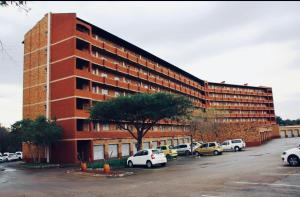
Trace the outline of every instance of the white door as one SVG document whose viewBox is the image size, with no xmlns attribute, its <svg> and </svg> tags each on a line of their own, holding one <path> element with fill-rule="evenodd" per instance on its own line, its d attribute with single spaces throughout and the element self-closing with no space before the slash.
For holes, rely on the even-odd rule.
<svg viewBox="0 0 300 197">
<path fill-rule="evenodd" d="M 288 138 L 292 137 L 292 131 L 291 130 L 287 130 L 287 134 L 286 132 Z"/>
<path fill-rule="evenodd" d="M 94 160 L 97 160 L 104 159 L 104 150 L 103 145 L 94 145 L 93 149 L 94 155 Z"/>
<path fill-rule="evenodd" d="M 130 144 L 122 144 L 122 157 L 127 156 L 131 155 L 130 154 L 130 148 L 129 150 Z"/>
<path fill-rule="evenodd" d="M 178 145 L 178 139 L 175 139 L 173 140 L 174 146 Z"/>
<path fill-rule="evenodd" d="M 293 133 L 294 137 L 298 137 L 298 135 L 299 137 L 298 130 L 293 130 Z"/>
<path fill-rule="evenodd" d="M 281 131 L 280 134 L 281 138 L 285 138 L 285 131 Z"/>
<path fill-rule="evenodd" d="M 157 148 L 158 144 L 158 142 L 157 141 L 153 141 L 152 144 L 152 148 L 155 149 Z"/>
<path fill-rule="evenodd" d="M 144 142 L 143 145 L 143 149 L 149 149 L 150 147 L 150 142 Z"/>
<path fill-rule="evenodd" d="M 117 158 L 118 156 L 118 145 L 116 144 L 110 144 L 109 147 L 109 158 Z"/>
<path fill-rule="evenodd" d="M 225 150 L 229 150 L 230 148 L 230 142 L 228 141 L 224 141 L 222 144 L 223 149 Z"/>
<path fill-rule="evenodd" d="M 145 161 L 144 163 L 145 158 L 144 160 L 145 156 L 145 151 L 141 150 L 142 151 L 138 151 L 134 156 L 134 157 L 133 161 L 134 165 L 144 165 Z"/>
</svg>

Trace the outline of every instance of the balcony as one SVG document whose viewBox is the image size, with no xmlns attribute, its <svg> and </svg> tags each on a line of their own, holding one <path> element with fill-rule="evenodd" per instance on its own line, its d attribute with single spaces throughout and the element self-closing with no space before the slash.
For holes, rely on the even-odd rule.
<svg viewBox="0 0 300 197">
<path fill-rule="evenodd" d="M 124 89 L 128 89 L 128 83 L 126 83 L 122 81 L 118 81 L 116 82 L 117 84 L 116 83 L 117 87 Z"/>
<path fill-rule="evenodd" d="M 142 58 L 138 58 L 138 64 L 145 66 L 147 65 L 147 61 L 146 60 Z"/>
<path fill-rule="evenodd" d="M 90 131 L 90 125 L 88 120 L 84 119 L 76 119 L 76 123 L 77 131 L 79 132 L 83 132 Z"/>
<path fill-rule="evenodd" d="M 112 46 L 113 45 L 107 44 L 105 41 L 103 45 L 104 50 L 105 50 L 111 53 L 116 54 L 117 54 L 117 50 L 116 47 Z"/>
<path fill-rule="evenodd" d="M 129 83 L 129 88 L 131 91 L 138 92 L 139 91 L 139 87 L 136 85 Z"/>
</svg>

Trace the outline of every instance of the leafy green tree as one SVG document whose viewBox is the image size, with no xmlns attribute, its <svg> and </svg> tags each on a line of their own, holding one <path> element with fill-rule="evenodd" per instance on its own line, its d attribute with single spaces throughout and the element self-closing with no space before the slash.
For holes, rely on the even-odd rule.
<svg viewBox="0 0 300 197">
<path fill-rule="evenodd" d="M 46 151 L 47 155 L 47 162 L 49 162 L 49 150 L 52 143 L 58 140 L 62 137 L 62 128 L 56 124 L 56 121 L 51 121 L 47 120 L 45 116 L 41 116 L 37 118 L 36 118 L 32 125 L 32 131 L 27 136 L 31 142 L 41 148 L 38 149 L 41 150 L 43 147 Z M 39 155 L 38 162 L 40 162 L 40 153 L 39 151 Z"/>
<path fill-rule="evenodd" d="M 285 119 L 285 120 L 280 117 L 281 116 L 276 116 L 276 123 L 282 126 L 293 125 L 300 125 L 300 119 L 291 120 L 289 119 Z"/>
<path fill-rule="evenodd" d="M 26 119 L 15 122 L 11 127 L 11 131 L 9 135 L 9 151 L 12 152 L 20 151 L 22 148 L 22 142 L 27 141 L 31 139 L 31 133 L 33 121 L 29 119 Z"/>
<path fill-rule="evenodd" d="M 185 117 L 190 114 L 193 108 L 191 101 L 186 97 L 178 95 L 167 93 L 159 92 L 161 93 L 148 94 L 144 94 L 140 93 L 127 96 L 122 96 L 109 100 L 101 102 L 96 103 L 92 108 L 90 112 L 90 117 L 93 122 L 108 122 L 116 124 L 120 129 L 125 130 L 129 132 L 133 138 L 137 140 L 137 150 L 141 150 L 142 146 L 142 141 L 143 137 L 147 134 L 150 129 L 161 120 L 166 119 L 180 119 Z"/>
<path fill-rule="evenodd" d="M 9 132 L 7 128 L 0 126 L 0 152 L 4 152 L 8 151 L 8 142 Z"/>
<path fill-rule="evenodd" d="M 34 154 L 31 145 L 30 150 L 31 157 L 34 162 L 40 162 L 40 151 L 45 149 L 47 154 L 47 162 L 49 162 L 49 150 L 52 143 L 60 139 L 62 135 L 62 128 L 56 124 L 56 121 L 51 121 L 47 120 L 44 116 L 40 116 L 34 120 L 26 119 L 18 121 L 11 126 L 11 131 L 8 138 L 9 145 L 7 145 L 7 149 L 13 152 L 20 150 L 22 146 L 22 142 L 28 142 L 33 144 L 37 146 L 39 151 L 38 154 L 38 158 L 36 158 L 36 154 Z"/>
</svg>

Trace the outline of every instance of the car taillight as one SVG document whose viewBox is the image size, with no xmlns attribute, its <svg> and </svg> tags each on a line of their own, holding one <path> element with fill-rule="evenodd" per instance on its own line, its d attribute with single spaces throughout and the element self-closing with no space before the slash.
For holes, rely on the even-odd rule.
<svg viewBox="0 0 300 197">
<path fill-rule="evenodd" d="M 155 159 L 155 158 L 154 154 L 151 154 L 151 159 Z"/>
</svg>

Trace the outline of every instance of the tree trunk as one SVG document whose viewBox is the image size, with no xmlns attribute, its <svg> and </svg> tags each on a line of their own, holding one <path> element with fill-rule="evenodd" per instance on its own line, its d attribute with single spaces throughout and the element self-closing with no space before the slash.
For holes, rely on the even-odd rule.
<svg viewBox="0 0 300 197">
<path fill-rule="evenodd" d="M 41 163 L 41 153 L 40 155 L 41 150 L 40 152 L 41 147 L 39 146 L 37 146 L 38 150 L 38 163 Z"/>
<path fill-rule="evenodd" d="M 50 152 L 49 154 L 50 150 L 49 152 L 50 146 L 51 145 L 49 145 L 45 147 L 46 149 L 46 162 L 49 163 L 50 161 Z"/>
<path fill-rule="evenodd" d="M 32 161 L 33 163 L 37 162 L 35 160 L 35 154 L 33 152 L 32 147 L 32 143 L 27 143 L 29 147 L 30 155 L 31 155 Z"/>
<path fill-rule="evenodd" d="M 193 156 L 193 135 L 190 136 L 191 140 L 190 138 L 191 142 L 190 145 L 191 149 L 191 153 Z"/>
<path fill-rule="evenodd" d="M 142 145 L 143 132 L 142 131 L 138 131 L 137 134 L 138 135 L 137 138 L 137 151 L 143 150 L 142 149 L 142 147 L 143 143 Z"/>
</svg>

